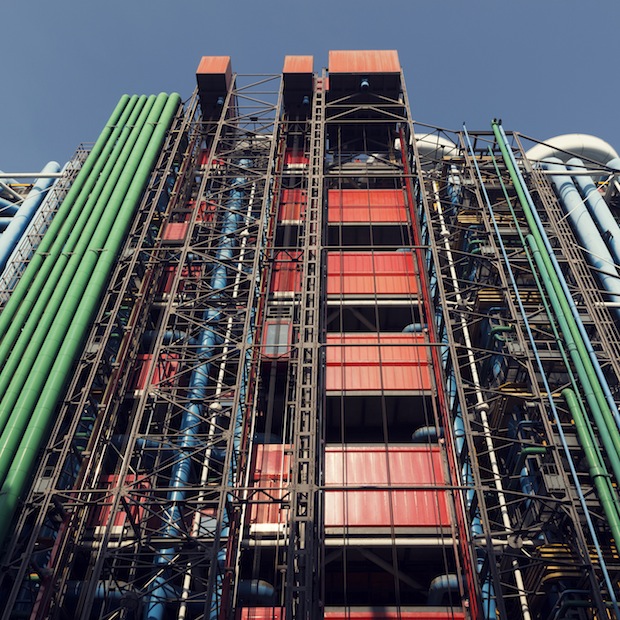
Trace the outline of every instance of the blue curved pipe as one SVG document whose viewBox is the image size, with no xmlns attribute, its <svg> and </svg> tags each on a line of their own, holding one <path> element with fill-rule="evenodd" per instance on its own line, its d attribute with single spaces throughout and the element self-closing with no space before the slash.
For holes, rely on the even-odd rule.
<svg viewBox="0 0 620 620">
<path fill-rule="evenodd" d="M 616 264 L 620 266 L 620 228 L 616 220 L 611 213 L 607 204 L 596 187 L 592 177 L 579 175 L 574 178 L 586 202 L 587 208 L 611 254 Z M 584 170 L 584 165 L 580 159 L 574 158 L 566 162 L 569 170 L 575 169 Z M 611 168 L 616 168 L 620 169 L 620 159 L 616 158 L 608 162 L 607 166 Z"/>
<path fill-rule="evenodd" d="M 213 356 L 215 347 L 219 344 L 215 329 L 205 327 L 196 338 L 198 359 L 203 360 L 192 372 L 189 382 L 187 397 L 189 404 L 184 412 L 179 430 L 181 438 L 177 451 L 178 457 L 172 469 L 169 486 L 172 490 L 168 494 L 167 500 L 169 504 L 164 516 L 165 525 L 162 532 L 163 538 L 174 538 L 180 534 L 182 521 L 181 506 L 186 496 L 186 490 L 191 474 L 191 453 L 199 447 L 198 435 L 202 429 L 202 410 L 208 387 L 211 364 L 208 360 Z M 216 266 L 212 275 L 210 284 L 213 291 L 223 290 L 227 286 L 228 272 L 226 265 L 232 258 L 236 232 L 241 222 L 244 191 L 240 189 L 246 182 L 245 177 L 238 177 L 232 182 L 228 206 L 224 214 L 221 231 L 221 239 L 216 255 Z M 153 588 L 146 606 L 144 616 L 145 620 L 163 620 L 167 603 L 171 597 L 168 582 L 172 576 L 170 566 L 177 552 L 174 547 L 167 547 L 158 552 L 155 559 L 155 565 L 161 568 L 161 572 L 153 582 Z M 208 308 L 203 315 L 203 322 L 208 326 L 215 324 L 219 320 L 221 313 L 218 309 Z M 240 167 L 248 167 L 252 164 L 250 160 L 240 160 Z M 217 292 L 213 297 L 215 301 L 218 297 Z"/>
<path fill-rule="evenodd" d="M 620 305 L 620 275 L 612 257 L 578 191 L 571 177 L 551 174 L 550 179 L 557 192 L 562 206 L 566 213 L 574 233 L 580 243 L 586 250 L 586 259 L 596 270 L 596 275 L 601 285 L 609 295 L 609 300 Z M 551 172 L 566 172 L 568 168 L 557 158 L 548 158 L 543 161 L 543 167 Z M 616 308 L 614 313 L 620 317 L 620 309 Z"/>
<path fill-rule="evenodd" d="M 19 241 L 50 188 L 54 183 L 56 179 L 52 178 L 40 178 L 34 185 L 26 198 L 14 216 L 12 221 L 7 227 L 0 237 L 0 272 L 4 270 L 8 259 Z M 60 165 L 56 162 L 49 162 L 42 170 L 43 173 L 56 173 L 60 171 Z"/>
</svg>

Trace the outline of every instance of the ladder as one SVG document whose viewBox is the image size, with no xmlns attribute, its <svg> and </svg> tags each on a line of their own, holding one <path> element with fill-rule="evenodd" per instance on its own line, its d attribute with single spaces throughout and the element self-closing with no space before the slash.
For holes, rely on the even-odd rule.
<svg viewBox="0 0 620 620">
<path fill-rule="evenodd" d="M 322 190 L 324 139 L 324 98 L 322 79 L 318 78 L 315 89 L 310 129 L 308 185 L 308 200 L 304 223 L 300 236 L 302 263 L 301 294 L 294 316 L 294 331 L 297 335 L 296 352 L 290 368 L 292 381 L 287 406 L 292 424 L 292 460 L 290 522 L 286 571 L 287 575 L 286 618 L 315 619 L 318 600 L 314 570 L 318 557 L 316 509 L 318 476 L 317 444 L 319 403 L 317 386 L 319 373 L 321 242 L 322 220 Z"/>
</svg>

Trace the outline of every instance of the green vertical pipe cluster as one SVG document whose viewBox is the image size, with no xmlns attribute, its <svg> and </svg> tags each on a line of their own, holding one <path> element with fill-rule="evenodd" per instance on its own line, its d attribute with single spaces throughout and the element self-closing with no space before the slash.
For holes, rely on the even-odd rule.
<svg viewBox="0 0 620 620">
<path fill-rule="evenodd" d="M 572 361 L 582 386 L 583 392 L 613 470 L 617 483 L 620 483 L 620 434 L 571 310 L 531 210 L 530 205 L 501 135 L 498 123 L 493 121 L 492 128 L 531 232 L 526 239 L 539 271 Z M 563 393 L 577 427 L 577 420 L 575 416 L 579 417 L 578 433 L 592 472 L 597 473 L 595 483 L 600 500 L 610 525 L 615 540 L 619 541 L 620 530 L 619 526 L 620 504 L 610 484 L 600 482 L 606 473 L 602 457 L 592 436 L 592 427 L 583 415 L 575 392 L 567 389 Z"/>
<path fill-rule="evenodd" d="M 179 95 L 160 94 L 156 97 L 123 97 L 95 146 L 92 164 L 86 170 L 66 209 L 64 202 L 53 222 L 55 226 L 52 237 L 47 233 L 37 254 L 38 258 L 28 278 L 20 281 L 8 312 L 0 314 L 0 363 L 4 363 L 0 378 L 0 543 L 6 538 L 14 510 L 25 488 L 75 359 L 79 352 L 164 141 L 166 133 L 181 103 Z"/>
<path fill-rule="evenodd" d="M 86 200 L 110 154 L 112 148 L 126 118 L 127 108 L 131 101 L 129 96 L 123 95 L 99 137 L 52 221 L 45 235 L 34 254 L 15 289 L 0 315 L 0 338 L 2 340 L 16 312 L 44 262 L 48 262 L 49 255 L 57 256 L 68 237 L 81 211 L 82 204 L 81 199 Z"/>
<path fill-rule="evenodd" d="M 527 235 L 527 242 L 546 290 L 557 321 L 564 338 L 565 346 L 569 354 L 582 385 L 582 389 L 597 428 L 602 431 L 606 426 L 606 421 L 598 401 L 595 396 L 593 388 L 586 373 L 583 359 L 580 355 L 572 333 L 568 325 L 567 316 L 563 314 L 557 292 L 552 285 L 551 275 L 548 271 L 542 259 L 540 250 L 532 235 Z M 620 482 L 620 436 L 616 433 L 601 432 L 601 441 L 607 453 L 616 479 Z"/>
<path fill-rule="evenodd" d="M 552 282 L 553 287 L 557 292 L 563 315 L 565 316 L 579 354 L 583 361 L 586 374 L 600 408 L 604 413 L 606 424 L 611 433 L 617 434 L 618 430 L 599 382 L 578 328 L 572 315 L 568 301 L 565 296 L 546 249 L 540 232 L 533 216 L 523 187 L 522 187 L 507 150 L 507 146 L 502 139 L 497 121 L 493 121 L 492 127 L 506 165 L 536 245 L 540 249 L 540 254 Z"/>
<path fill-rule="evenodd" d="M 594 482 L 598 496 L 608 521 L 614 541 L 620 540 L 620 515 L 618 511 L 618 505 L 612 485 L 601 455 L 591 434 L 591 430 L 580 408 L 577 396 L 573 390 L 565 388 L 562 393 L 573 418 L 579 439 L 589 465 L 589 472 Z"/>
</svg>

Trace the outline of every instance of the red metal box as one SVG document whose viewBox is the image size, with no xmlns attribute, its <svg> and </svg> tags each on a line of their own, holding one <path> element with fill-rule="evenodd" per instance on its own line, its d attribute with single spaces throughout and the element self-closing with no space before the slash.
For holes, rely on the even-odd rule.
<svg viewBox="0 0 620 620">
<path fill-rule="evenodd" d="M 428 349 L 424 346 L 425 338 L 423 334 L 328 334 L 326 345 L 326 392 L 337 392 L 365 394 L 371 392 L 418 392 L 430 390 L 432 385 L 429 364 Z"/>
<path fill-rule="evenodd" d="M 327 260 L 327 295 L 354 296 L 375 295 L 389 297 L 403 297 L 414 298 L 418 294 L 418 289 L 414 257 L 412 252 L 329 252 Z"/>
<path fill-rule="evenodd" d="M 446 483 L 443 471 L 440 448 L 420 446 L 359 446 L 327 445 L 325 452 L 325 486 L 348 487 L 396 486 L 402 488 L 394 491 L 373 489 L 325 491 L 325 527 L 362 527 L 373 528 L 406 527 L 413 528 L 446 527 L 450 525 L 450 515 L 445 491 L 418 488 L 409 490 L 401 487 L 442 486 Z"/>
<path fill-rule="evenodd" d="M 332 224 L 341 223 L 345 224 L 362 223 L 391 224 L 408 224 L 408 218 L 402 190 L 379 189 L 369 190 L 343 189 L 345 190 L 328 190 L 328 223 Z"/>
</svg>

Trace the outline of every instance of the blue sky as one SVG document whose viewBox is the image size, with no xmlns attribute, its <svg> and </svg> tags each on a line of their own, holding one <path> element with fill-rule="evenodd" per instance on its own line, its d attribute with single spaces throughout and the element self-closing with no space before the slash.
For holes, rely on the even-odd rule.
<svg viewBox="0 0 620 620">
<path fill-rule="evenodd" d="M 618 55 L 619 0 L 384 0 L 235 1 L 229 0 L 55 0 L 10 0 L 3 9 L 2 44 L 5 68 L 0 108 L 0 169 L 7 171 L 38 170 L 49 160 L 67 161 L 79 143 L 94 141 L 122 93 L 149 93 L 177 91 L 186 99 L 194 89 L 195 71 L 201 55 L 232 55 L 233 69 L 241 73 L 279 73 L 285 54 L 313 54 L 316 69 L 326 65 L 328 49 L 398 49 L 415 120 L 448 128 L 488 129 L 492 117 L 502 117 L 505 127 L 541 139 L 572 132 L 590 133 L 605 139 L 620 151 Z"/>
</svg>

